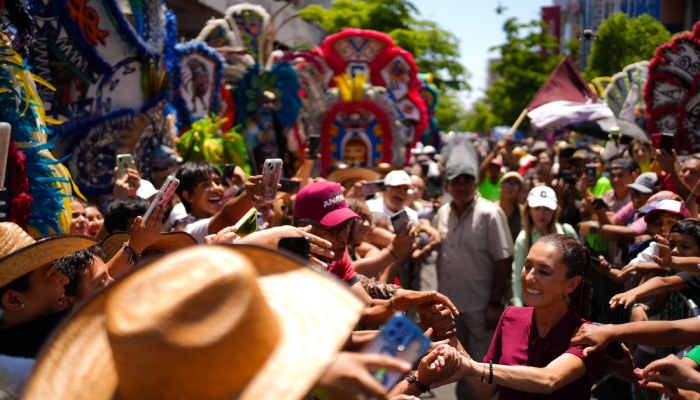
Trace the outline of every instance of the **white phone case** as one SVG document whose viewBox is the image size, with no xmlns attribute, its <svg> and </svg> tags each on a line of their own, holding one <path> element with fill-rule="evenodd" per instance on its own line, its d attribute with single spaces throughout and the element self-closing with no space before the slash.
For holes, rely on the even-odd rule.
<svg viewBox="0 0 700 400">
<path fill-rule="evenodd" d="M 262 179 L 263 193 L 261 200 L 266 201 L 270 201 L 275 199 L 278 188 L 278 184 L 281 177 L 283 162 L 281 159 L 275 158 L 277 159 L 269 159 L 265 160 L 263 167 Z"/>
</svg>

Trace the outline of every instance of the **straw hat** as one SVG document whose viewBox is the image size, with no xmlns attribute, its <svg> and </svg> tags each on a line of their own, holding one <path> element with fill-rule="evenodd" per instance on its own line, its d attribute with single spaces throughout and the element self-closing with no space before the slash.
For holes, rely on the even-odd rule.
<svg viewBox="0 0 700 400">
<path fill-rule="evenodd" d="M 163 233 L 157 242 L 146 248 L 145 252 L 149 251 L 170 252 L 198 244 L 196 240 L 189 234 L 185 232 L 170 232 L 168 233 Z M 129 240 L 130 236 L 129 232 L 116 232 L 105 238 L 100 247 L 101 247 L 105 255 L 104 263 L 110 261 L 123 246 L 123 244 Z"/>
<path fill-rule="evenodd" d="M 22 398 L 29 399 L 154 399 L 213 399 L 236 398 L 240 400 L 297 399 L 308 393 L 346 341 L 363 308 L 362 302 L 336 279 L 319 273 L 299 262 L 271 250 L 239 245 L 235 246 L 200 246 L 176 252 L 132 272 L 100 293 L 55 330 L 50 345 L 42 351 Z"/>
<path fill-rule="evenodd" d="M 70 254 L 98 244 L 98 240 L 88 236 L 61 234 L 43 237 L 36 241 L 19 226 L 11 222 L 0 222 L 0 288 L 20 277 L 38 268 Z"/>
<path fill-rule="evenodd" d="M 381 179 L 379 173 L 367 168 L 351 167 L 343 168 L 337 169 L 328 175 L 327 180 L 338 183 L 342 185 L 346 182 L 351 180 L 358 181 L 362 180 L 369 181 L 373 181 Z"/>
</svg>

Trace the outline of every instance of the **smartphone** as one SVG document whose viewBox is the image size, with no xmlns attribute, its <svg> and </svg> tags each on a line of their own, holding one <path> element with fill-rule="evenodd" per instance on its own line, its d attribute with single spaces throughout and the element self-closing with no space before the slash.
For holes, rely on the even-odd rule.
<svg viewBox="0 0 700 400">
<path fill-rule="evenodd" d="M 562 170 L 560 174 L 560 177 L 564 183 L 570 185 L 575 186 L 577 182 L 571 170 Z"/>
<path fill-rule="evenodd" d="M 585 169 L 585 174 L 589 177 L 595 179 L 597 178 L 597 168 L 598 168 L 597 164 L 586 164 Z"/>
<path fill-rule="evenodd" d="M 243 237 L 255 232 L 258 230 L 258 213 L 256 208 L 253 207 L 232 227 L 237 236 Z"/>
<path fill-rule="evenodd" d="M 395 234 L 399 234 L 404 231 L 408 227 L 409 219 L 406 211 L 402 209 L 402 211 L 391 217 L 391 222 L 394 228 Z"/>
<path fill-rule="evenodd" d="M 367 182 L 363 183 L 361 191 L 362 195 L 366 197 L 371 196 L 379 192 L 385 191 L 386 188 L 384 180 L 376 180 L 378 181 Z"/>
<path fill-rule="evenodd" d="M 157 205 L 162 205 L 160 206 L 166 207 L 170 201 L 176 190 L 179 184 L 179 180 L 172 176 L 168 176 L 168 177 L 159 190 L 154 199 L 151 203 L 143 218 L 143 225 L 147 224 L 149 220 Z"/>
<path fill-rule="evenodd" d="M 608 208 L 608 206 L 601 198 L 597 198 L 593 201 L 592 205 L 594 209 L 607 208 Z"/>
<path fill-rule="evenodd" d="M 276 196 L 279 182 L 281 177 L 283 162 L 280 158 L 276 158 L 274 159 L 266 159 L 263 166 L 262 176 L 263 194 L 261 200 L 266 201 L 274 200 Z"/>
<path fill-rule="evenodd" d="M 321 143 L 321 139 L 320 135 L 310 135 L 308 139 L 309 143 L 309 159 L 312 160 L 316 160 L 319 152 L 320 152 Z"/>
<path fill-rule="evenodd" d="M 363 353 L 378 354 L 386 354 L 397 358 L 412 364 L 415 364 L 420 358 L 424 356 L 430 346 L 430 341 L 416 325 L 407 317 L 402 312 L 397 312 L 379 333 L 375 339 L 364 349 Z M 388 390 L 390 389 L 404 377 L 404 373 L 397 371 L 390 371 L 382 369 L 370 372 Z"/>
<path fill-rule="evenodd" d="M 279 240 L 278 245 L 278 249 L 283 249 L 288 251 L 304 259 L 308 259 L 310 255 L 310 242 L 309 238 L 305 237 L 291 237 L 289 238 L 283 238 Z"/>
<path fill-rule="evenodd" d="M 116 156 L 116 160 L 118 171 L 118 178 L 122 178 L 126 173 L 126 169 L 135 169 L 135 164 L 134 166 L 133 158 L 131 154 L 119 154 Z"/>
<path fill-rule="evenodd" d="M 660 145 L 660 149 L 665 151 L 670 155 L 674 154 L 673 153 L 673 149 L 675 144 L 675 136 L 673 133 L 665 132 L 663 133 L 662 133 Z"/>
<path fill-rule="evenodd" d="M 223 176 L 226 183 L 228 184 L 228 180 L 233 180 L 234 176 L 234 172 L 236 167 L 236 164 L 232 163 L 226 163 L 224 167 L 224 169 Z"/>
<path fill-rule="evenodd" d="M 279 183 L 281 187 L 279 191 L 291 194 L 297 194 L 300 189 L 300 182 L 287 178 L 280 178 L 280 179 Z"/>
</svg>

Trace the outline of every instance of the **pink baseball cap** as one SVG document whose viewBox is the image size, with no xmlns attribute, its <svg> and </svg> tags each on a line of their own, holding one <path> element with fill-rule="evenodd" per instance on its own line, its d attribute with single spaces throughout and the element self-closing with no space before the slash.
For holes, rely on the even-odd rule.
<svg viewBox="0 0 700 400">
<path fill-rule="evenodd" d="M 297 219 L 311 219 L 327 227 L 334 227 L 339 225 L 350 219 L 359 219 L 360 217 L 347 206 L 342 188 L 337 183 L 331 182 L 316 182 L 303 188 L 297 195 L 295 203 L 295 211 Z"/>
<path fill-rule="evenodd" d="M 649 223 L 653 216 L 661 212 L 667 212 L 681 217 L 681 219 L 690 218 L 690 213 L 684 204 L 678 201 L 674 200 L 666 199 L 662 199 L 662 200 L 650 202 L 648 205 L 647 212 L 644 217 L 645 222 Z"/>
</svg>

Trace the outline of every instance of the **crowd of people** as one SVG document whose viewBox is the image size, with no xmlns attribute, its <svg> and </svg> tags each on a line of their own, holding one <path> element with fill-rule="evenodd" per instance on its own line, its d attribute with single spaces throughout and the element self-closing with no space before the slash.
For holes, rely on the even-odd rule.
<svg viewBox="0 0 700 400">
<path fill-rule="evenodd" d="M 307 155 L 292 178 L 299 190 L 278 191 L 275 200 L 262 201 L 267 189 L 261 176 L 247 176 L 239 166 L 226 178 L 217 166 L 201 161 L 187 161 L 169 171 L 180 181 L 174 197 L 166 206 L 158 205 L 149 219 L 143 219 L 162 182 L 147 182 L 133 168 L 116 177 L 111 201 L 95 205 L 73 196 L 71 233 L 33 238 L 12 221 L 0 224 L 0 391 L 8 396 L 32 399 L 60 398 L 355 399 L 409 399 L 455 381 L 458 399 L 590 399 L 594 383 L 607 374 L 629 383 L 614 398 L 653 398 L 660 392 L 672 398 L 700 398 L 700 349 L 660 358 L 657 347 L 685 348 L 698 342 L 699 319 L 668 320 L 668 310 L 700 297 L 699 157 L 654 149 L 648 141 L 635 140 L 611 154 L 595 144 L 579 148 L 562 141 L 552 146 L 530 140 L 515 144 L 510 137 L 498 142 L 466 143 L 476 160 L 447 147 L 440 154 L 430 145 L 415 151 L 407 168 L 368 168 L 336 162 L 323 178 L 316 176 L 316 159 Z M 387 355 L 363 352 L 398 311 L 412 319 L 432 344 L 414 363 Z M 308 242 L 308 259 L 280 250 L 280 239 L 300 238 Z M 254 207 L 259 215 L 258 231 L 244 235 L 234 225 Z M 402 379 L 387 386 L 384 371 L 398 371 Z M 409 223 L 396 231 L 394 221 L 404 213 Z"/>
</svg>

